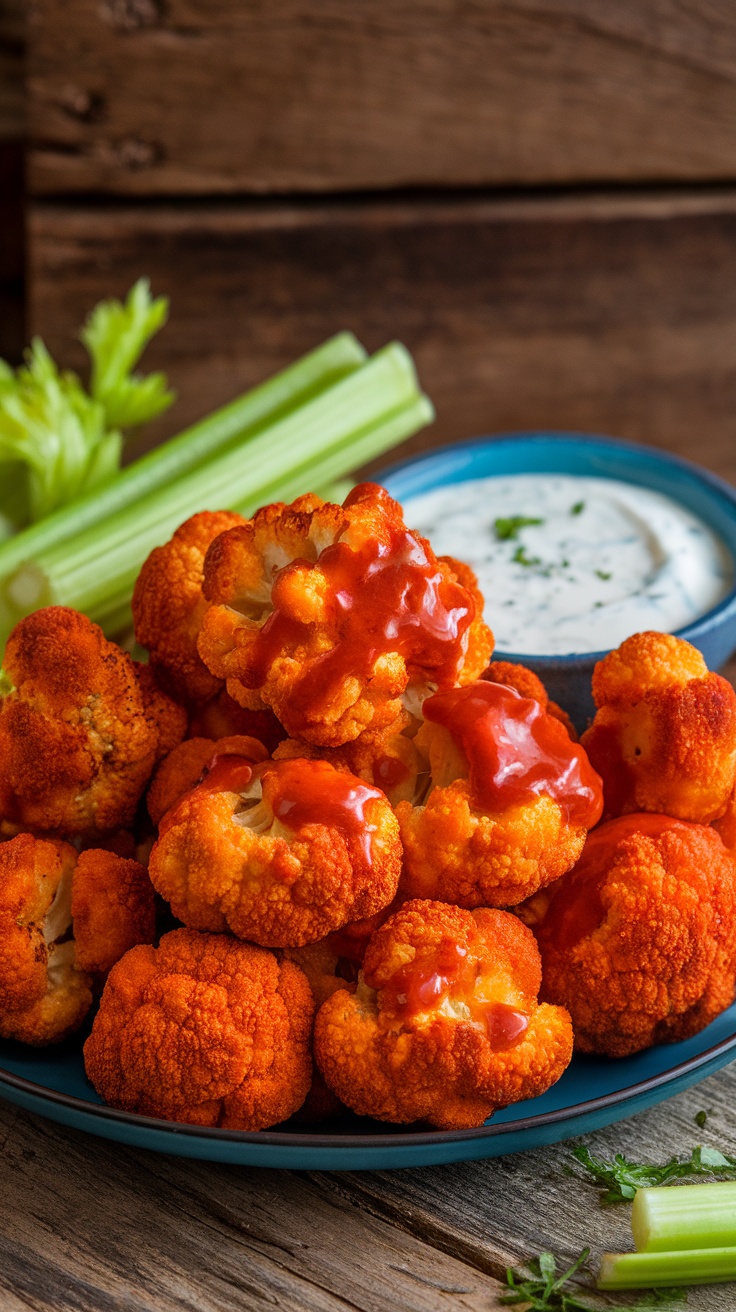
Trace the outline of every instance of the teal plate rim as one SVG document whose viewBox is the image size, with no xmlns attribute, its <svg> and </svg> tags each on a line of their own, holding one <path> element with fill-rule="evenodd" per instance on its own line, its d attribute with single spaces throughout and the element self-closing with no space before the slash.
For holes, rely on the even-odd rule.
<svg viewBox="0 0 736 1312">
<path fill-rule="evenodd" d="M 252 1133 L 187 1125 L 121 1111 L 39 1083 L 0 1066 L 0 1096 L 32 1112 L 107 1139 L 168 1154 L 236 1164 L 286 1169 L 353 1170 L 428 1166 L 498 1156 L 524 1151 L 590 1132 L 663 1101 L 736 1060 L 736 1033 L 733 1029 L 725 1038 L 654 1074 L 628 1085 L 549 1111 L 529 1114 L 514 1120 L 491 1121 L 476 1129 L 452 1131 L 431 1130 L 361 1133 L 279 1129 Z M 736 1003 L 695 1039 L 672 1046 L 673 1052 L 703 1040 L 710 1030 L 736 1026 Z M 602 1072 L 601 1087 L 606 1083 L 605 1077 L 630 1060 L 586 1059 Z M 670 1045 L 660 1045 L 648 1053 L 662 1053 Z"/>
</svg>

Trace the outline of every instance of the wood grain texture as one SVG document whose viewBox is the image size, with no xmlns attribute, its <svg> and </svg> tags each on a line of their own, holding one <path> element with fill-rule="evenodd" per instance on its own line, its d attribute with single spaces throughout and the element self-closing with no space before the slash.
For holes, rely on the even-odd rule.
<svg viewBox="0 0 736 1312">
<path fill-rule="evenodd" d="M 352 0 L 249 0 L 39 0 L 30 36 L 32 185 L 36 193 L 193 194 L 331 191 L 425 185 L 501 185 L 644 180 L 718 180 L 736 177 L 736 10 L 724 0 L 470 0 Z"/>
<path fill-rule="evenodd" d="M 596 1190 L 581 1178 L 570 1178 L 570 1144 L 562 1144 L 505 1159 L 418 1170 L 341 1174 L 273 1172 L 167 1158 L 99 1140 L 0 1105 L 0 1252 L 0 1306 L 37 1312 L 236 1312 L 278 1308 L 280 1312 L 390 1312 L 495 1312 L 507 1264 L 520 1265 L 546 1247 L 571 1262 L 585 1244 L 591 1246 L 593 1271 L 602 1250 L 631 1248 L 629 1208 L 601 1209 Z M 661 1161 L 703 1142 L 732 1153 L 736 1148 L 736 1071 L 731 1068 L 661 1107 L 584 1139 L 592 1151 L 606 1156 L 620 1150 L 639 1160 Z M 690 1291 L 688 1312 L 733 1312 L 734 1286 Z M 696 1128 L 693 1117 L 700 1108 L 708 1111 L 706 1130 Z M 612 1296 L 600 1304 L 629 1302 Z"/>
<path fill-rule="evenodd" d="M 24 0 L 0 0 L 0 143 L 19 141 L 25 134 L 25 98 L 24 75 L 25 37 L 25 11 Z"/>
<path fill-rule="evenodd" d="M 544 427 L 619 434 L 692 455 L 736 481 L 736 190 L 710 192 L 408 202 L 239 203 L 90 207 L 36 203 L 30 217 L 30 325 L 63 363 L 82 368 L 85 360 L 75 336 L 88 309 L 103 295 L 120 294 L 143 272 L 172 297 L 171 320 L 148 354 L 149 366 L 167 368 L 181 398 L 154 433 L 166 435 L 225 401 L 341 328 L 352 328 L 371 350 L 397 336 L 414 352 L 423 384 L 437 405 L 437 423 L 410 443 L 409 450 L 487 432 Z"/>
</svg>

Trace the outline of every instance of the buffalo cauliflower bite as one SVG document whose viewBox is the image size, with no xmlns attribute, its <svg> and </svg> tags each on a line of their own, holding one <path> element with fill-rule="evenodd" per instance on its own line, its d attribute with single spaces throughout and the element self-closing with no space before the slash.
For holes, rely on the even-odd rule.
<svg viewBox="0 0 736 1312">
<path fill-rule="evenodd" d="M 180 744 L 161 762 L 151 783 L 147 797 L 147 804 L 150 817 L 154 825 L 158 825 L 168 810 L 199 783 L 213 758 L 234 755 L 253 763 L 260 762 L 268 758 L 268 753 L 260 740 L 242 735 L 236 735 L 217 740 L 200 737 L 191 738 Z"/>
<path fill-rule="evenodd" d="M 309 1045 L 314 1003 L 306 976 L 290 961 L 278 962 L 273 953 L 224 935 L 203 934 L 181 928 L 163 936 L 158 947 L 135 947 L 111 970 L 84 1054 L 87 1076 L 106 1103 L 125 1110 L 185 1123 L 247 1131 L 263 1129 L 285 1120 L 299 1108 L 310 1087 L 312 1066 Z"/>
<path fill-rule="evenodd" d="M 404 867 L 400 889 L 403 897 L 435 898 L 469 908 L 481 906 L 512 907 L 565 873 L 580 856 L 587 832 L 600 818 L 602 803 L 600 783 L 581 746 L 572 742 L 561 722 L 547 713 L 539 700 L 524 697 L 505 684 L 483 681 L 428 698 L 424 706 L 425 721 L 416 738 L 417 746 L 429 760 L 428 793 L 415 805 L 405 801 L 396 806 L 404 850 Z"/>
<path fill-rule="evenodd" d="M 207 606 L 202 590 L 204 557 L 210 544 L 220 533 L 246 522 L 241 515 L 229 511 L 204 511 L 191 517 L 178 528 L 168 543 L 153 550 L 144 563 L 135 585 L 132 602 L 133 618 L 136 640 L 148 652 L 151 665 L 174 696 L 190 704 L 204 703 L 215 696 L 223 684 L 208 671 L 197 652 L 197 640 L 202 618 Z"/>
<path fill-rule="evenodd" d="M 736 972 L 736 865 L 713 829 L 645 812 L 609 821 L 590 835 L 578 865 L 548 891 L 548 902 L 537 917 L 535 931 L 543 959 L 543 998 L 568 1007 L 572 1017 L 577 1049 L 617 1057 L 627 1056 L 659 1042 L 682 1040 L 700 1031 L 733 1001 Z"/>
<path fill-rule="evenodd" d="M 318 746 L 337 747 L 356 739 L 363 730 L 384 728 L 398 717 L 403 694 L 413 703 L 430 689 L 476 678 L 486 666 L 492 649 L 492 636 L 482 620 L 472 593 L 458 581 L 449 564 L 438 561 L 427 542 L 405 526 L 399 505 L 376 485 L 364 484 L 353 490 L 341 508 L 310 494 L 289 505 L 275 504 L 259 510 L 252 520 L 217 537 L 206 555 L 204 592 L 211 604 L 204 616 L 198 644 L 200 654 L 213 676 L 226 679 L 229 694 L 247 708 L 271 707 L 292 738 L 301 738 Z"/>
<path fill-rule="evenodd" d="M 65 836 L 93 837 L 131 824 L 138 803 L 158 758 L 184 736 L 186 714 L 156 687 L 151 674 L 105 638 L 100 628 L 80 613 L 60 606 L 40 610 L 21 621 L 9 636 L 3 669 L 10 689 L 0 701 L 0 802 L 5 820 L 33 830 L 57 831 Z"/>
<path fill-rule="evenodd" d="M 256 711 L 246 709 L 233 700 L 223 687 L 215 697 L 193 711 L 189 723 L 189 736 L 217 739 L 239 735 L 253 737 L 263 743 L 269 754 L 288 736 L 271 710 L 267 709 Z"/>
<path fill-rule="evenodd" d="M 722 676 L 709 672 L 701 654 L 686 641 L 667 634 L 646 631 L 628 639 L 596 665 L 593 678 L 593 691 L 597 712 L 582 741 L 596 770 L 603 777 L 606 817 L 641 811 L 667 814 L 679 819 L 706 824 L 723 814 L 736 777 L 736 692 Z"/>
<path fill-rule="evenodd" d="M 166 814 L 150 859 L 150 875 L 156 889 L 170 904 L 175 916 L 194 929 L 230 932 L 268 947 L 303 946 L 354 920 L 373 914 L 392 902 L 398 883 L 402 855 L 397 822 L 384 793 L 322 761 L 291 760 L 253 765 L 240 757 L 217 758 L 203 782 Z"/>
<path fill-rule="evenodd" d="M 419 778 L 426 769 L 426 763 L 415 741 L 417 722 L 403 709 L 396 720 L 385 728 L 364 730 L 353 742 L 337 748 L 317 748 L 301 740 L 288 739 L 278 745 L 273 754 L 275 760 L 298 758 L 317 758 L 326 760 L 338 770 L 352 774 L 384 791 L 393 807 L 403 800 L 412 800 L 416 794 Z"/>
<path fill-rule="evenodd" d="M 539 954 L 532 933 L 508 912 L 484 908 L 472 912 L 437 902 L 412 900 L 391 916 L 373 936 L 366 951 L 362 979 L 356 992 L 336 991 L 322 1004 L 315 1022 L 314 1052 L 317 1063 L 331 1091 L 357 1113 L 400 1124 L 421 1120 L 444 1130 L 480 1126 L 495 1111 L 511 1103 L 539 1095 L 560 1077 L 572 1057 L 572 1029 L 565 1009 L 536 1003 L 541 977 Z"/>
<path fill-rule="evenodd" d="M 135 861 L 124 860 L 108 852 L 89 850 L 78 857 L 74 848 L 58 840 L 39 839 L 23 833 L 0 847 L 0 1036 L 39 1046 L 59 1041 L 81 1025 L 93 1002 L 93 992 L 115 961 L 132 945 L 152 940 L 155 928 L 154 894 L 145 872 Z"/>
</svg>

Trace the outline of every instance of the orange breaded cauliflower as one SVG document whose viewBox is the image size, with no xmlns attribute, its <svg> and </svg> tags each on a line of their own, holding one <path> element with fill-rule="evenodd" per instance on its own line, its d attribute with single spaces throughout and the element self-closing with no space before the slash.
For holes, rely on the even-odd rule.
<svg viewBox="0 0 736 1312">
<path fill-rule="evenodd" d="M 166 814 L 151 855 L 149 870 L 154 887 L 168 901 L 175 916 L 194 929 L 230 932 L 267 947 L 298 947 L 324 937 L 328 932 L 386 907 L 396 894 L 402 854 L 396 819 L 383 793 L 321 761 L 292 760 L 254 766 L 241 758 L 225 756 L 216 761 L 202 783 Z"/>
<path fill-rule="evenodd" d="M 572 1017 L 577 1049 L 621 1058 L 657 1043 L 682 1040 L 700 1031 L 733 1001 L 736 976 L 736 865 L 713 829 L 647 812 L 610 820 L 590 835 L 578 865 L 548 891 L 548 903 L 535 927 L 543 962 L 543 998 L 568 1007 Z"/>
<path fill-rule="evenodd" d="M 701 654 L 687 642 L 672 635 L 646 631 L 628 639 L 596 665 L 593 678 L 593 694 L 598 712 L 582 740 L 592 763 L 603 779 L 606 817 L 641 811 L 667 814 L 679 819 L 706 824 L 723 814 L 736 777 L 736 692 L 722 676 L 709 672 Z"/>
<path fill-rule="evenodd" d="M 435 898 L 469 908 L 481 906 L 513 906 L 559 877 L 574 864 L 582 850 L 587 831 L 600 819 L 602 803 L 600 782 L 580 745 L 573 743 L 562 724 L 546 712 L 539 700 L 521 697 L 513 688 L 499 683 L 483 681 L 431 697 L 424 704 L 425 721 L 416 738 L 416 745 L 429 761 L 428 792 L 414 804 L 403 800 L 396 807 L 405 854 L 400 891 L 403 897 Z"/>
<path fill-rule="evenodd" d="M 578 741 L 578 736 L 570 718 L 565 710 L 550 699 L 542 682 L 534 672 L 521 664 L 498 660 L 491 663 L 481 676 L 484 680 L 500 683 L 513 688 L 523 697 L 532 698 L 540 703 L 548 714 L 559 720 L 564 725 L 573 741 Z"/>
<path fill-rule="evenodd" d="M 391 916 L 373 936 L 366 951 L 362 979 L 356 992 L 336 991 L 322 1004 L 315 1022 L 314 1053 L 319 1068 L 332 1091 L 357 1113 L 400 1124 L 421 1120 L 444 1130 L 477 1127 L 501 1107 L 542 1093 L 560 1077 L 572 1057 L 572 1029 L 565 1009 L 536 1003 L 541 979 L 539 955 L 532 934 L 510 913 L 484 908 L 472 912 L 437 902 L 412 900 Z"/>
<path fill-rule="evenodd" d="M 64 607 L 51 607 L 37 611 L 19 623 L 8 638 L 3 672 L 11 689 L 0 701 L 0 811 L 5 819 L 31 829 L 91 837 L 131 824 L 138 801 L 159 758 L 185 735 L 186 714 L 158 689 L 150 672 L 136 665 L 85 616 Z"/>
<path fill-rule="evenodd" d="M 252 711 L 240 706 L 229 696 L 224 687 L 213 699 L 194 710 L 189 723 L 189 736 L 217 739 L 238 735 L 254 737 L 264 744 L 270 754 L 280 742 L 287 737 L 286 732 L 270 710 Z"/>
<path fill-rule="evenodd" d="M 150 663 L 160 677 L 163 685 L 178 699 L 194 705 L 213 699 L 223 683 L 208 672 L 197 652 L 197 639 L 203 615 L 207 607 L 202 591 L 204 558 L 209 545 L 220 533 L 246 522 L 241 515 L 228 511 L 203 511 L 185 521 L 166 544 L 153 550 L 144 563 L 135 585 L 132 602 L 133 619 L 136 639 L 149 653 Z"/>
<path fill-rule="evenodd" d="M 234 755 L 253 763 L 261 762 L 268 758 L 268 753 L 262 743 L 254 738 L 241 735 L 236 735 L 217 740 L 200 737 L 191 738 L 178 745 L 159 765 L 148 792 L 147 803 L 150 818 L 155 825 L 159 824 L 166 812 L 199 783 L 214 757 Z"/>
<path fill-rule="evenodd" d="M 104 851 L 89 850 L 78 857 L 74 848 L 58 840 L 38 839 L 25 833 L 0 846 L 0 1036 L 40 1046 L 61 1040 L 81 1025 L 92 1004 L 94 987 L 101 985 L 107 971 L 130 946 L 153 939 L 155 922 L 153 890 L 142 867 Z"/>
<path fill-rule="evenodd" d="M 215 538 L 206 555 L 204 593 L 212 604 L 205 613 L 198 643 L 199 653 L 213 676 L 226 679 L 228 693 L 247 708 L 271 707 L 292 738 L 301 738 L 318 746 L 337 747 L 356 739 L 363 730 L 384 728 L 398 717 L 402 694 L 416 702 L 429 688 L 477 678 L 489 660 L 493 637 L 481 619 L 472 593 L 458 581 L 449 564 L 438 561 L 427 542 L 404 525 L 400 506 L 381 488 L 365 483 L 352 491 L 341 508 L 310 494 L 287 506 L 279 503 L 259 510 L 252 520 Z"/>
<path fill-rule="evenodd" d="M 158 947 L 135 947 L 112 969 L 83 1055 L 89 1080 L 107 1103 L 124 1110 L 186 1123 L 254 1132 L 285 1120 L 298 1109 L 309 1091 L 312 1068 L 309 1045 L 314 1003 L 306 977 L 292 962 L 278 962 L 272 953 L 226 936 L 179 929 L 163 936 Z"/>
<path fill-rule="evenodd" d="M 394 722 L 383 729 L 367 729 L 352 742 L 337 748 L 317 748 L 303 740 L 287 739 L 278 745 L 273 754 L 275 760 L 299 758 L 315 758 L 327 760 L 334 768 L 354 775 L 384 791 L 393 807 L 403 800 L 412 800 L 416 793 L 418 776 L 428 767 L 417 746 L 415 738 L 418 723 L 403 709 Z"/>
</svg>

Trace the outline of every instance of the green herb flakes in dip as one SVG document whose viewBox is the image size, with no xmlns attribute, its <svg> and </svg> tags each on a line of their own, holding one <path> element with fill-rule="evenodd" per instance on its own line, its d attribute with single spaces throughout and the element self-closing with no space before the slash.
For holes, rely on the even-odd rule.
<svg viewBox="0 0 736 1312">
<path fill-rule="evenodd" d="M 567 475 L 521 474 L 452 483 L 404 502 L 406 522 L 429 538 L 437 555 L 451 555 L 471 565 L 486 600 L 485 617 L 495 634 L 497 651 L 534 655 L 561 655 L 610 649 L 632 634 L 649 628 L 672 633 L 699 618 L 722 600 L 732 585 L 733 563 L 724 544 L 708 525 L 679 503 L 655 491 L 620 481 Z"/>
</svg>

